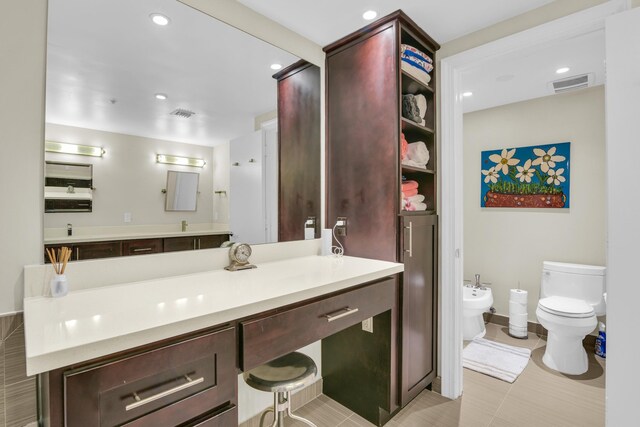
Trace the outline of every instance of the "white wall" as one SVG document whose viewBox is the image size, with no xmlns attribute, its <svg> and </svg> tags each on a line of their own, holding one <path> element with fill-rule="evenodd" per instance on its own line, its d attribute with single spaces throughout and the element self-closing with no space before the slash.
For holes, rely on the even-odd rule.
<svg viewBox="0 0 640 427">
<path fill-rule="evenodd" d="M 607 210 L 608 240 L 607 361 L 606 394 L 607 403 L 606 424 L 610 427 L 638 425 L 638 382 L 640 378 L 640 366 L 638 362 L 640 347 L 637 340 L 638 306 L 640 299 L 640 286 L 638 282 L 638 262 L 640 235 L 638 216 L 640 205 L 636 174 L 640 157 L 640 124 L 639 120 L 640 104 L 640 8 L 609 18 L 606 24 L 606 50 L 607 84 L 606 102 L 607 118 L 607 134 L 608 206 Z"/>
<path fill-rule="evenodd" d="M 68 126 L 47 123 L 45 129 L 45 139 L 53 141 L 102 146 L 107 153 L 101 158 L 52 153 L 46 153 L 45 160 L 93 164 L 93 184 L 96 189 L 93 194 L 93 210 L 89 213 L 44 213 L 44 228 L 65 227 L 67 223 L 72 223 L 74 227 L 174 224 L 179 224 L 181 220 L 186 220 L 190 223 L 213 223 L 213 203 L 214 169 L 220 167 L 213 162 L 213 149 L 209 147 L 174 142 Z M 165 195 L 160 191 L 166 187 L 168 170 L 195 172 L 199 173 L 199 194 L 196 212 L 165 212 Z M 156 162 L 156 154 L 167 154 L 203 158 L 207 164 L 202 168 L 160 164 Z M 124 223 L 123 215 L 126 211 L 132 214 L 132 221 L 128 224 Z M 223 171 L 218 170 L 218 175 L 223 175 Z"/>
<path fill-rule="evenodd" d="M 492 283 L 495 308 L 499 314 L 508 315 L 509 289 L 519 286 L 529 292 L 528 311 L 529 320 L 537 322 L 535 310 L 539 296 L 542 262 L 546 260 L 587 264 L 605 265 L 605 137 L 604 88 L 601 86 L 576 92 L 546 97 L 471 113 L 464 115 L 464 270 L 465 278 L 472 279 L 475 273 L 481 274 L 481 279 Z M 530 209 L 480 208 L 480 152 L 484 150 L 555 143 L 571 141 L 571 204 L 569 209 Z"/>
<path fill-rule="evenodd" d="M 213 187 L 214 191 L 225 191 L 226 193 L 214 194 L 213 203 L 213 222 L 229 224 L 229 202 L 230 180 L 230 143 L 216 145 L 213 149 L 213 159 L 212 163 L 213 175 Z"/>
<path fill-rule="evenodd" d="M 0 178 L 3 190 L 0 205 L 0 315 L 21 309 L 23 290 L 23 265 L 42 261 L 43 252 L 42 248 L 43 176 L 44 88 L 47 2 L 40 0 L 0 1 L 0 146 L 3 156 Z"/>
</svg>

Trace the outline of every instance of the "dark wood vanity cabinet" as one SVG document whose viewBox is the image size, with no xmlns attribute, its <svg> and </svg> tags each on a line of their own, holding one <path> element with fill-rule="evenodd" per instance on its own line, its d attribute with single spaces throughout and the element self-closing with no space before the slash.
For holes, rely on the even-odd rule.
<svg viewBox="0 0 640 427">
<path fill-rule="evenodd" d="M 56 250 L 63 247 L 69 247 L 72 251 L 70 261 L 84 260 L 113 257 L 152 254 L 166 252 L 218 248 L 225 241 L 229 239 L 229 234 L 217 234 L 213 235 L 189 236 L 180 237 L 121 240 L 105 242 L 94 242 L 59 244 L 49 244 L 45 245 L 45 253 L 44 257 L 45 263 L 50 263 L 49 259 L 46 253 L 46 249 L 49 248 Z"/>
<path fill-rule="evenodd" d="M 278 242 L 284 242 L 305 239 L 304 224 L 309 217 L 315 217 L 315 237 L 320 238 L 320 210 L 321 206 L 320 187 L 321 172 L 320 174 L 321 100 L 320 68 L 303 60 L 301 60 L 274 75 L 278 82 L 278 119 L 279 173 Z"/>
<path fill-rule="evenodd" d="M 340 238 L 348 255 L 405 263 L 405 271 L 400 280 L 398 297 L 400 301 L 398 340 L 400 351 L 398 359 L 399 385 L 397 393 L 389 389 L 390 397 L 402 407 L 432 382 L 436 374 L 437 314 L 437 253 L 438 243 L 436 207 L 437 175 L 435 101 L 436 69 L 432 71 L 429 85 L 417 80 L 401 68 L 401 45 L 407 44 L 419 49 L 434 60 L 439 45 L 402 12 L 397 11 L 325 48 L 326 57 L 327 117 L 327 227 L 333 227 L 338 217 L 347 217 L 347 235 Z M 408 143 L 423 141 L 430 153 L 430 160 L 424 169 L 401 164 L 401 143 L 403 134 Z M 424 95 L 428 106 L 424 124 L 415 123 L 402 117 L 402 98 L 403 94 Z M 403 210 L 401 185 L 404 179 L 419 183 L 418 193 L 425 196 L 427 211 L 409 212 Z M 378 420 L 370 422 L 383 425 L 384 418 Z"/>
<path fill-rule="evenodd" d="M 98 426 L 230 426 L 237 425 L 236 328 L 229 327 L 224 329 L 205 333 L 150 349 L 136 350 L 108 359 L 51 372 L 49 376 L 49 418 L 51 427 Z"/>
</svg>

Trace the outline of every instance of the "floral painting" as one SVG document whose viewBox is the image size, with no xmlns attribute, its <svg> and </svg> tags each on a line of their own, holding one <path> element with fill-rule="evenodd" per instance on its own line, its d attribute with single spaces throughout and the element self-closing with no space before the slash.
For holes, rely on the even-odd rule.
<svg viewBox="0 0 640 427">
<path fill-rule="evenodd" d="M 570 142 L 563 143 L 513 148 L 485 151 L 481 152 L 481 207 L 545 208 L 570 208 Z"/>
</svg>

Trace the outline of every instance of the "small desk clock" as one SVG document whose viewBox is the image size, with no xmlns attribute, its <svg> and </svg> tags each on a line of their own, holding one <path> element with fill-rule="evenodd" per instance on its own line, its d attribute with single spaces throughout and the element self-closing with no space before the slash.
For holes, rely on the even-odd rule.
<svg viewBox="0 0 640 427">
<path fill-rule="evenodd" d="M 256 266 L 249 263 L 249 257 L 251 256 L 252 250 L 249 244 L 243 243 L 234 243 L 230 248 L 229 253 L 230 263 L 225 269 L 229 271 L 236 271 L 240 270 L 257 268 Z"/>
</svg>

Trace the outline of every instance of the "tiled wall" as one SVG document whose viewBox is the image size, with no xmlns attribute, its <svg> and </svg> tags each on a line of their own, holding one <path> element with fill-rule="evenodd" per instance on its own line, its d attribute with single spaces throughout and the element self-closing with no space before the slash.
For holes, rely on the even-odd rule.
<svg viewBox="0 0 640 427">
<path fill-rule="evenodd" d="M 36 377 L 26 377 L 24 331 L 22 314 L 0 317 L 0 427 L 21 427 L 36 421 L 37 412 L 36 403 Z"/>
</svg>

